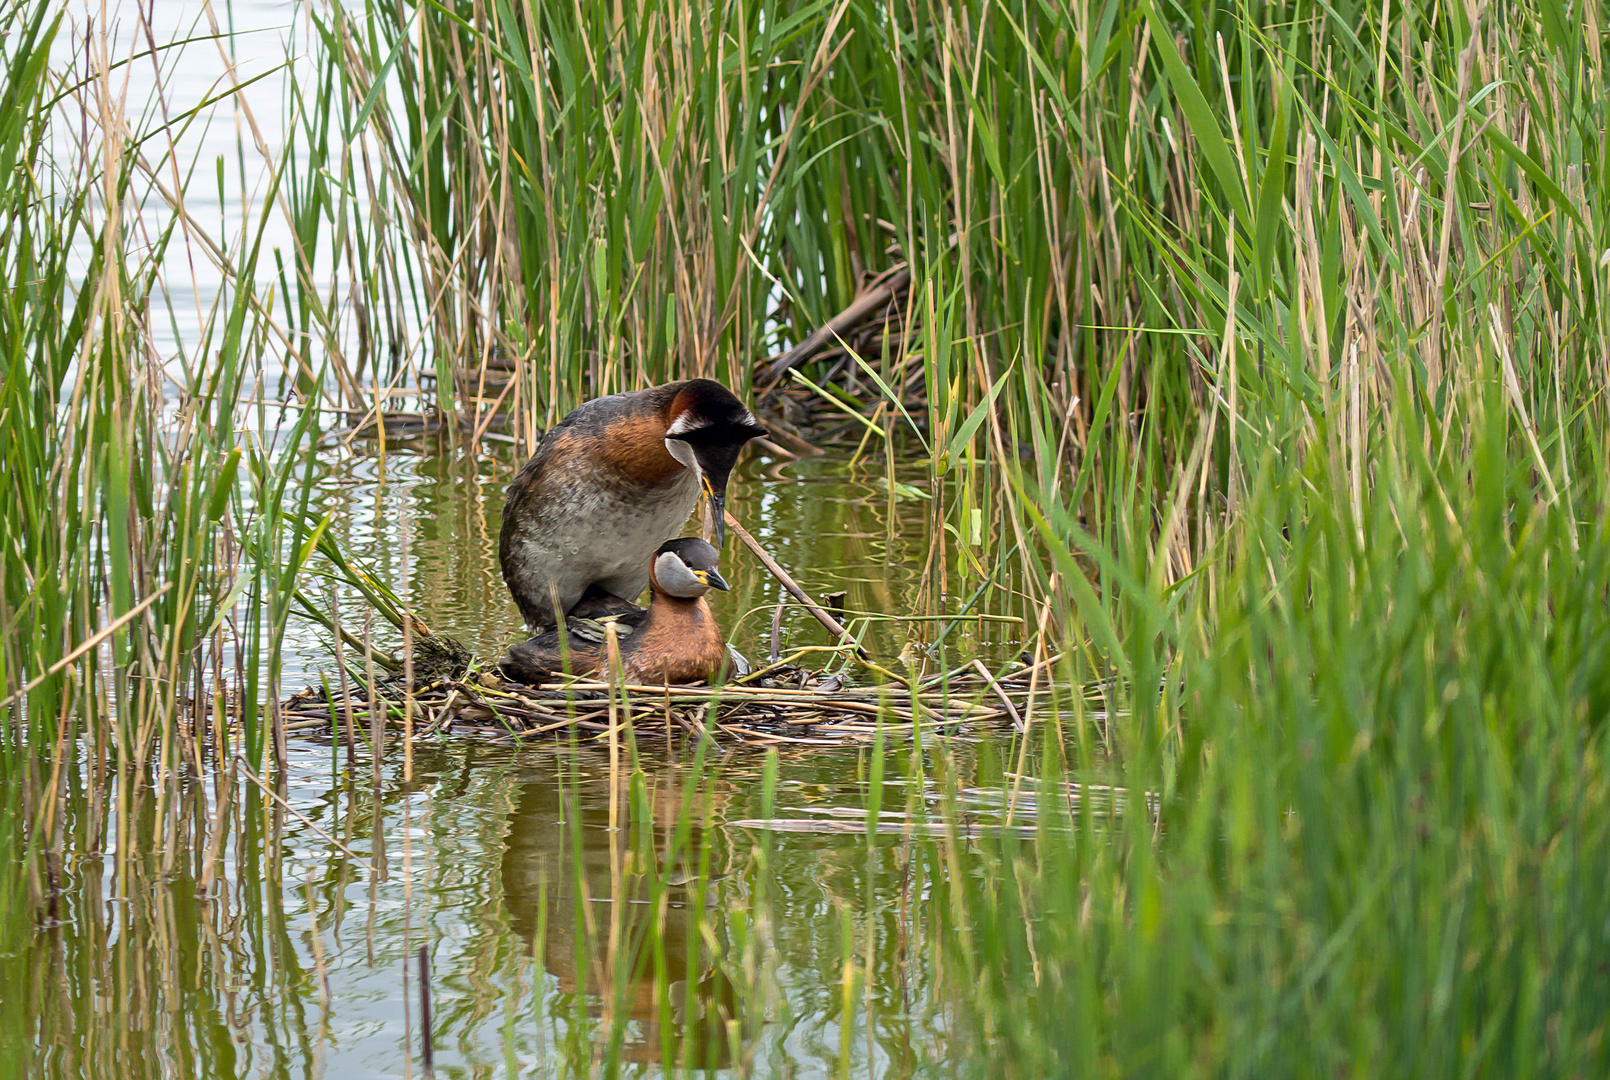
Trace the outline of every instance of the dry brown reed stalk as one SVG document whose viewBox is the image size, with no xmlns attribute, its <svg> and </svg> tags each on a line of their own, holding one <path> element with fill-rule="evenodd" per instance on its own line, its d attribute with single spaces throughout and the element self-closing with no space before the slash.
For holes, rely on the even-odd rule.
<svg viewBox="0 0 1610 1080">
<path fill-rule="evenodd" d="M 765 568 L 837 640 L 853 646 L 857 656 L 864 660 L 869 659 L 868 655 L 850 636 L 841 624 L 812 600 L 809 596 L 787 572 L 729 512 L 724 512 L 725 525 L 750 549 Z"/>
</svg>

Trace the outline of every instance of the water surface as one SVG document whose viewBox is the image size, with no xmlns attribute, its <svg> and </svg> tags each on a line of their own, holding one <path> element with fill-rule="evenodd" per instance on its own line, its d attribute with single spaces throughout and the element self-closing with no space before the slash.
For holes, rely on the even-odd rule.
<svg viewBox="0 0 1610 1080">
<path fill-rule="evenodd" d="M 972 1050 L 955 1047 L 926 907 L 933 880 L 949 872 L 943 846 L 899 827 L 937 810 L 940 789 L 1000 789 L 1004 737 L 987 730 L 920 748 L 895 740 L 879 765 L 868 747 L 782 749 L 770 804 L 761 781 L 767 757 L 753 748 L 705 749 L 650 729 L 614 748 L 565 741 L 522 746 L 455 737 L 415 744 L 410 780 L 395 742 L 378 768 L 316 738 L 293 738 L 286 770 L 271 780 L 285 806 L 246 778 L 186 774 L 159 791 L 138 780 L 65 799 L 69 842 L 39 886 L 32 945 L 0 960 L 6 1016 L 0 1036 L 33 1056 L 27 1075 L 46 1077 L 388 1077 L 422 1074 L 418 950 L 427 954 L 435 1070 L 440 1076 L 765 1075 L 950 1076 Z M 389 583 L 434 628 L 491 657 L 520 631 L 497 569 L 495 539 L 511 457 L 361 447 L 325 456 L 317 494 L 345 548 Z M 781 462 L 753 456 L 734 477 L 733 510 L 813 592 L 845 591 L 847 612 L 898 615 L 919 610 L 930 551 L 927 500 L 890 498 L 888 485 L 844 462 Z M 735 589 L 716 599 L 718 616 L 744 652 L 763 658 L 780 587 L 731 540 L 722 564 Z M 1012 623 L 867 623 L 867 643 L 886 659 L 929 643 L 948 625 L 943 661 L 1014 655 Z M 333 668 L 324 630 L 293 623 L 286 690 Z M 829 645 L 824 631 L 792 607 L 782 620 L 785 646 Z M 761 818 L 807 819 L 811 832 L 776 832 L 752 824 Z M 866 836 L 865 814 L 875 800 L 885 816 L 878 835 Z M 349 627 L 363 618 L 357 599 L 341 599 Z M 986 797 L 975 819 L 1000 820 Z"/>
<path fill-rule="evenodd" d="M 773 1076 L 934 1076 L 955 1073 L 949 1010 L 935 988 L 938 948 L 925 907 L 934 878 L 947 873 L 941 846 L 899 833 L 769 832 L 741 823 L 765 816 L 860 824 L 869 796 L 867 751 L 784 752 L 771 805 L 764 805 L 764 754 L 737 749 L 695 767 L 685 745 L 667 751 L 645 735 L 638 747 L 457 745 L 416 748 L 411 782 L 393 755 L 374 786 L 368 762 L 347 776 L 335 771 L 327 747 L 296 747 L 282 806 L 256 797 L 233 800 L 225 874 L 205 880 L 185 822 L 161 821 L 146 790 L 129 816 L 130 833 L 62 853 L 30 957 L 7 957 L 7 1039 L 17 1040 L 34 1019 L 34 1076 L 164 1076 L 387 1077 L 420 1073 L 418 949 L 428 956 L 435 1069 L 443 1076 L 661 1075 L 665 1071 Z M 924 775 L 951 773 L 964 785 L 979 778 L 977 746 L 962 744 L 889 754 L 879 796 L 890 814 L 923 817 L 934 801 Z M 193 785 L 179 815 L 204 813 L 204 795 Z M 74 824 L 87 822 L 88 807 L 76 803 Z"/>
</svg>

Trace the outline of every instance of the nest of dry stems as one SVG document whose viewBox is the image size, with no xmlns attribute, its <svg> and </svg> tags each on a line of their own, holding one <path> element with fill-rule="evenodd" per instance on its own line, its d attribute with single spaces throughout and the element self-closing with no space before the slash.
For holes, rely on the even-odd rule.
<svg viewBox="0 0 1610 1080">
<path fill-rule="evenodd" d="M 503 677 L 495 665 L 476 665 L 459 643 L 438 635 L 416 643 L 411 681 L 403 672 L 391 672 L 369 679 L 351 669 L 340 685 L 311 686 L 280 703 L 286 730 L 306 737 L 375 742 L 377 720 L 385 737 L 436 738 L 462 736 L 520 741 L 562 736 L 598 739 L 627 731 L 755 744 L 851 745 L 871 740 L 879 731 L 891 736 L 942 735 L 1011 725 L 1022 731 L 1052 687 L 1045 675 L 1050 659 L 997 677 L 976 660 L 955 671 L 912 682 L 878 668 L 890 680 L 871 685 L 854 684 L 844 675 L 782 662 L 716 685 L 654 686 L 575 678 L 532 687 Z"/>
</svg>

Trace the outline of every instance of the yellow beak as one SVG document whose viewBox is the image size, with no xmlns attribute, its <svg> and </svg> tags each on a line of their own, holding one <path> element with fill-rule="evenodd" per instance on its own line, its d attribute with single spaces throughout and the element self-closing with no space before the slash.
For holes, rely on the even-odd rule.
<svg viewBox="0 0 1610 1080">
<path fill-rule="evenodd" d="M 730 587 L 720 574 L 712 570 L 693 570 L 692 573 L 696 580 L 709 587 L 729 592 Z"/>
</svg>

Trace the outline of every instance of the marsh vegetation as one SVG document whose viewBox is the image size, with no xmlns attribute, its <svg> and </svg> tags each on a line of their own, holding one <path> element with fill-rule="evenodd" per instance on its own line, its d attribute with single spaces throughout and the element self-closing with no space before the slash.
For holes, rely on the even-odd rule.
<svg viewBox="0 0 1610 1080">
<path fill-rule="evenodd" d="M 1605 1072 L 1610 959 L 1610 527 L 1610 218 L 1603 12 L 1546 0 L 1446 5 L 941 2 L 555 4 L 496 0 L 312 2 L 286 13 L 282 114 L 254 112 L 239 67 L 191 109 L 161 93 L 196 50 L 238 60 L 233 7 L 216 2 L 170 35 L 147 25 L 164 3 L 129 5 L 117 22 L 48 0 L 5 0 L 0 139 L 0 1070 L 40 1076 L 494 1074 L 1588 1076 Z M 732 508 L 817 593 L 837 591 L 875 663 L 911 684 L 979 662 L 992 677 L 1037 672 L 1026 716 L 945 736 L 898 723 L 916 695 L 889 695 L 852 749 L 742 748 L 660 728 L 516 746 L 401 736 L 413 713 L 311 743 L 279 705 L 308 678 L 373 683 L 380 658 L 430 625 L 490 654 L 515 631 L 490 558 L 502 483 L 544 428 L 584 398 L 695 374 L 721 379 L 767 416 L 773 435 L 735 479 Z M 735 552 L 732 637 L 762 654 L 777 588 Z M 231 153 L 202 159 L 190 142 L 213 109 Z M 840 650 L 829 661 L 868 684 L 893 685 Z M 792 642 L 826 643 L 790 605 Z"/>
</svg>

